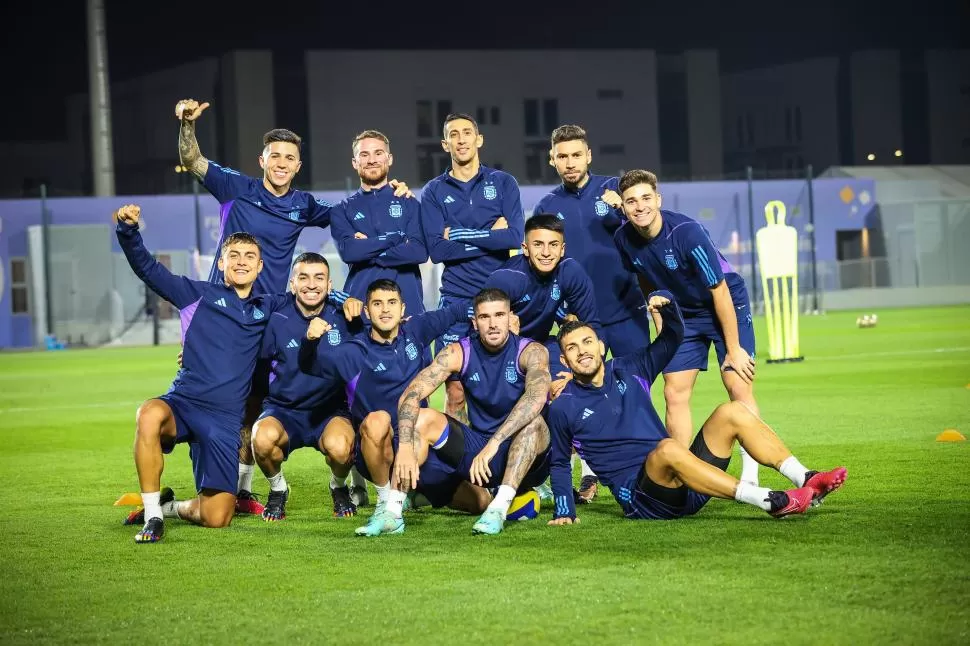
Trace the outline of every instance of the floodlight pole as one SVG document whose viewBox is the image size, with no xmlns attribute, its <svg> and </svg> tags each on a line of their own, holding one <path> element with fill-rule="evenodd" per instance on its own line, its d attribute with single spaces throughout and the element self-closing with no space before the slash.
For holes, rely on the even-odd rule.
<svg viewBox="0 0 970 646">
<path fill-rule="evenodd" d="M 88 66 L 91 140 L 92 146 L 92 169 L 94 184 L 94 195 L 99 196 L 115 196 L 115 180 L 112 145 L 110 93 L 103 0 L 87 0 Z"/>
</svg>

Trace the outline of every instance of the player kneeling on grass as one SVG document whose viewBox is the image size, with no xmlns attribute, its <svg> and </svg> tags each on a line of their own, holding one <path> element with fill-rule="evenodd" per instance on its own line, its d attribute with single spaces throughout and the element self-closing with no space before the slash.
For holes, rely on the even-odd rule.
<svg viewBox="0 0 970 646">
<path fill-rule="evenodd" d="M 330 491 L 333 502 L 333 515 L 337 517 L 355 516 L 357 509 L 345 480 L 351 468 L 354 432 L 350 422 L 343 382 L 339 379 L 314 377 L 301 371 L 298 359 L 300 342 L 311 320 L 319 316 L 329 327 L 325 333 L 325 345 L 332 349 L 348 338 L 348 327 L 344 313 L 326 299 L 331 287 L 328 263 L 323 256 L 313 252 L 301 254 L 294 262 L 290 286 L 291 293 L 285 306 L 271 317 L 263 341 L 263 357 L 272 361 L 269 391 L 254 429 L 252 441 L 255 458 L 270 485 L 270 493 L 262 515 L 263 520 L 276 521 L 285 518 L 285 506 L 289 496 L 289 488 L 280 466 L 295 449 L 312 446 L 324 454 L 331 470 Z"/>
<path fill-rule="evenodd" d="M 540 344 L 510 332 L 510 300 L 501 289 L 485 288 L 475 296 L 473 324 L 479 334 L 448 345 L 436 357 L 432 365 L 421 371 L 408 386 L 401 398 L 398 411 L 400 440 L 391 481 L 402 491 L 419 486 L 419 468 L 432 456 L 454 469 L 453 487 L 464 481 L 485 488 L 497 488 L 494 498 L 472 528 L 475 534 L 497 534 L 502 531 L 509 507 L 518 491 L 526 492 L 544 481 L 548 475 L 549 431 L 541 414 L 547 399 L 550 381 L 548 351 Z M 457 374 L 466 394 L 469 425 L 429 408 L 420 408 L 419 402 L 432 394 L 453 374 Z M 404 527 L 399 510 L 388 508 L 382 527 Z"/>
<path fill-rule="evenodd" d="M 264 331 L 272 313 L 286 302 L 283 296 L 251 295 L 254 282 L 262 267 L 261 251 L 257 240 L 247 233 L 232 234 L 222 244 L 218 265 L 225 278 L 220 285 L 173 275 L 151 255 L 144 245 L 138 227 L 140 208 L 129 204 L 115 213 L 118 240 L 133 271 L 147 286 L 180 310 L 183 333 L 183 363 L 168 393 L 145 402 L 137 411 L 134 455 L 144 508 L 129 515 L 125 524 L 145 524 L 135 537 L 138 543 L 157 542 L 164 534 L 163 515 L 180 518 L 207 527 L 227 527 L 234 513 L 237 485 L 237 460 L 241 442 L 239 430 Z M 164 455 L 180 442 L 188 442 L 198 496 L 191 500 L 176 503 L 172 490 L 159 491 Z"/>
<path fill-rule="evenodd" d="M 809 471 L 795 458 L 771 429 L 742 402 L 724 403 L 716 409 L 687 448 L 669 436 L 651 403 L 650 386 L 674 355 L 684 334 L 684 321 L 669 292 L 651 292 L 647 307 L 662 316 L 662 329 L 655 340 L 637 353 L 603 363 L 603 344 L 592 328 L 581 322 L 566 322 L 558 334 L 564 361 L 575 377 L 550 406 L 548 417 L 551 436 L 551 474 L 555 500 L 554 525 L 577 523 L 572 493 L 570 454 L 574 445 L 611 491 L 628 519 L 672 519 L 695 514 L 712 496 L 749 503 L 778 518 L 804 512 L 814 503 L 842 485 L 847 471 L 841 467 L 828 472 Z M 796 488 L 778 492 L 740 481 L 725 473 L 735 441 L 740 443 L 760 464 L 776 469 L 793 482 Z"/>
</svg>

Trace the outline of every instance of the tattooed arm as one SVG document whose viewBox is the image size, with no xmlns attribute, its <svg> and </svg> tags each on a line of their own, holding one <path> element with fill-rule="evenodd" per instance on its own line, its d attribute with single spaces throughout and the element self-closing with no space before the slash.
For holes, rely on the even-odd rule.
<svg viewBox="0 0 970 646">
<path fill-rule="evenodd" d="M 472 483 L 483 486 L 490 481 L 491 475 L 490 461 L 496 454 L 500 445 L 534 421 L 540 414 L 547 400 L 551 379 L 549 368 L 548 350 L 539 343 L 531 342 L 520 354 L 519 365 L 526 375 L 525 390 L 514 406 L 506 419 L 474 459 L 469 471 Z"/>
<path fill-rule="evenodd" d="M 453 342 L 438 354 L 433 363 L 419 372 L 407 387 L 399 400 L 398 417 L 399 446 L 391 479 L 392 485 L 403 491 L 416 487 L 418 482 L 419 468 L 415 447 L 419 437 L 417 425 L 421 401 L 430 396 L 447 378 L 450 374 L 461 370 L 463 359 L 463 352 L 459 344 Z"/>
<path fill-rule="evenodd" d="M 200 104 L 192 99 L 179 101 L 176 107 L 176 116 L 180 119 L 179 144 L 179 153 L 181 165 L 200 179 L 204 178 L 208 169 L 208 160 L 202 156 L 195 134 L 195 121 L 210 104 L 206 103 Z"/>
</svg>

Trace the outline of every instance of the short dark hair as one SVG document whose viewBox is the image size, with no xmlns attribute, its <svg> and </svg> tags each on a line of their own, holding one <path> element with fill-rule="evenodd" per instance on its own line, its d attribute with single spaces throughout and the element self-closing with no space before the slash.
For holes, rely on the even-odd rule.
<svg viewBox="0 0 970 646">
<path fill-rule="evenodd" d="M 473 300 L 473 311 L 477 311 L 478 306 L 481 304 L 491 302 L 506 302 L 511 306 L 510 298 L 506 292 L 498 288 L 484 288 L 476 294 Z"/>
<path fill-rule="evenodd" d="M 245 232 L 235 232 L 226 237 L 220 249 L 220 255 L 224 254 L 231 245 L 240 243 L 256 245 L 261 257 L 261 246 L 259 242 L 252 234 Z"/>
<path fill-rule="evenodd" d="M 571 141 L 580 140 L 588 145 L 588 140 L 586 131 L 580 125 L 566 124 L 558 127 L 551 133 L 551 146 L 553 147 L 559 143 Z"/>
<path fill-rule="evenodd" d="M 274 142 L 286 142 L 295 144 L 299 150 L 301 150 L 302 140 L 297 134 L 290 130 L 278 128 L 266 132 L 263 137 L 263 144 L 264 148 Z"/>
<path fill-rule="evenodd" d="M 302 263 L 315 264 L 324 264 L 328 269 L 330 268 L 329 263 L 325 257 L 318 253 L 314 252 L 305 252 L 296 257 L 293 263 L 294 268 L 298 264 Z"/>
<path fill-rule="evenodd" d="M 397 293 L 399 297 L 402 297 L 400 287 L 395 281 L 388 279 L 379 279 L 369 283 L 366 293 L 365 302 L 368 302 L 373 292 L 378 291 L 388 291 Z"/>
<path fill-rule="evenodd" d="M 588 328 L 595 333 L 595 331 L 590 324 L 583 321 L 575 320 L 569 320 L 561 325 L 557 334 L 557 341 L 561 350 L 563 349 L 563 340 L 565 336 L 573 332 L 582 328 Z"/>
<path fill-rule="evenodd" d="M 476 134 L 479 134 L 479 128 L 476 120 L 470 115 L 466 113 L 449 113 L 443 123 L 442 129 L 443 135 L 443 139 L 448 139 L 447 130 L 447 126 L 450 122 L 461 119 L 470 121 L 473 125 Z"/>
<path fill-rule="evenodd" d="M 622 195 L 623 192 L 638 184 L 644 183 L 650 185 L 653 190 L 656 191 L 658 181 L 657 177 L 654 173 L 640 169 L 636 169 L 627 172 L 620 178 L 618 186 L 618 193 Z"/>
<path fill-rule="evenodd" d="M 559 233 L 564 235 L 564 228 L 563 223 L 556 215 L 545 213 L 532 215 L 525 223 L 525 227 L 524 231 L 526 235 L 531 231 L 539 229 L 547 230 Z"/>
<path fill-rule="evenodd" d="M 388 137 L 379 131 L 373 130 L 365 130 L 356 136 L 352 142 L 352 152 L 355 157 L 358 151 L 358 145 L 362 139 L 372 138 L 380 140 L 384 142 L 389 152 L 390 152 L 390 146 Z"/>
</svg>

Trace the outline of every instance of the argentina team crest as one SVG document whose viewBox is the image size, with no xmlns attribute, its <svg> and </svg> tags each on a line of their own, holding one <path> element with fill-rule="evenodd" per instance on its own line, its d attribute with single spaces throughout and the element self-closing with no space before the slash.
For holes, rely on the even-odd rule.
<svg viewBox="0 0 970 646">
<path fill-rule="evenodd" d="M 518 379 L 518 376 L 516 368 L 513 362 L 507 364 L 505 371 L 505 378 L 508 383 L 513 384 L 517 383 Z"/>
<path fill-rule="evenodd" d="M 483 191 L 483 195 L 486 200 L 492 200 L 496 199 L 497 195 L 497 190 L 494 185 L 490 184 L 485 184 Z"/>
<path fill-rule="evenodd" d="M 403 210 L 401 204 L 397 202 L 392 202 L 389 207 L 389 213 L 390 217 L 397 218 L 402 217 Z"/>
<path fill-rule="evenodd" d="M 405 347 L 406 353 L 408 357 L 412 361 L 416 359 L 418 355 L 418 351 L 414 343 L 410 342 Z"/>
<path fill-rule="evenodd" d="M 618 390 L 621 395 L 624 395 L 627 389 L 627 387 L 624 381 L 621 380 L 617 382 L 617 386 Z"/>
<path fill-rule="evenodd" d="M 594 206 L 596 215 L 601 217 L 606 216 L 609 212 L 609 206 L 605 202 L 601 200 L 597 200 Z"/>
<path fill-rule="evenodd" d="M 339 330 L 334 328 L 327 332 L 327 338 L 328 342 L 331 346 L 335 346 L 340 344 L 341 340 L 341 335 Z"/>
<path fill-rule="evenodd" d="M 674 254 L 672 249 L 668 249 L 665 253 L 665 263 L 668 269 L 673 270 L 677 270 L 678 266 L 677 260 Z"/>
<path fill-rule="evenodd" d="M 294 211 L 289 212 L 288 216 L 290 220 L 294 221 L 298 221 L 299 219 L 299 211 L 294 210 Z"/>
<path fill-rule="evenodd" d="M 551 292 L 550 296 L 552 300 L 558 301 L 561 296 L 561 291 L 557 281 L 554 281 Z"/>
</svg>

